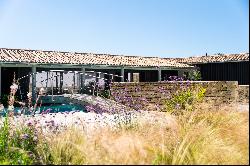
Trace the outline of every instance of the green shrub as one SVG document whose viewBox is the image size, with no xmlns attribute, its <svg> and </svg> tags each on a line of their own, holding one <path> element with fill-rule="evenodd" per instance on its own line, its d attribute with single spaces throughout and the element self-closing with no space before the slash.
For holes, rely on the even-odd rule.
<svg viewBox="0 0 250 166">
<path fill-rule="evenodd" d="M 104 90 L 100 90 L 99 95 L 100 96 L 104 98 L 110 99 L 108 98 L 110 98 L 110 90 L 108 90 L 102 89 Z"/>
<path fill-rule="evenodd" d="M 38 142 L 38 134 L 36 130 L 33 125 L 27 126 L 19 126 L 21 127 L 12 126 L 8 116 L 6 116 L 6 117 L 1 128 L 0 126 L 0 164 L 9 164 L 11 165 L 22 164 L 22 165 L 38 163 L 39 155 L 37 150 Z"/>
<path fill-rule="evenodd" d="M 170 99 L 166 100 L 165 105 L 167 111 L 174 114 L 178 115 L 178 114 L 182 113 L 181 109 L 182 110 L 192 111 L 197 103 L 202 102 L 205 95 L 206 90 L 207 89 L 201 86 L 198 86 L 197 89 L 194 89 L 190 87 L 187 89 L 181 89 L 174 94 L 172 95 Z"/>
<path fill-rule="evenodd" d="M 198 69 L 195 69 L 191 70 L 188 74 L 188 76 L 187 76 L 189 80 L 197 81 L 202 79 L 201 74 L 201 73 Z"/>
</svg>

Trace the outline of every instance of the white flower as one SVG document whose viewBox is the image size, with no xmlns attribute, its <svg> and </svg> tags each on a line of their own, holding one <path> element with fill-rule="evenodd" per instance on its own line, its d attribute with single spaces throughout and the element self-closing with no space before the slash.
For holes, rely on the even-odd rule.
<svg viewBox="0 0 250 166">
<path fill-rule="evenodd" d="M 42 86 L 42 88 L 40 88 L 39 93 L 39 95 L 44 95 L 45 90 Z"/>
<path fill-rule="evenodd" d="M 14 110 L 14 106 L 12 105 L 10 106 L 8 106 L 8 111 L 13 111 Z"/>
<path fill-rule="evenodd" d="M 30 91 L 27 95 L 28 98 L 32 96 L 31 92 Z"/>
<path fill-rule="evenodd" d="M 25 103 L 23 102 L 18 102 L 20 105 L 25 106 Z"/>
<path fill-rule="evenodd" d="M 14 83 L 9 87 L 12 89 L 17 90 L 18 89 L 18 85 Z"/>
<path fill-rule="evenodd" d="M 41 89 L 40 87 L 40 92 L 41 92 L 45 91 L 43 87 Z"/>
</svg>

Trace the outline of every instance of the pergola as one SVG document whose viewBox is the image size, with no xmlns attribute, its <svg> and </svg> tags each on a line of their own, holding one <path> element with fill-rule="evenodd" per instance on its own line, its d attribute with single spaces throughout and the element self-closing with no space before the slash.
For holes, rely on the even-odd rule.
<svg viewBox="0 0 250 166">
<path fill-rule="evenodd" d="M 55 70 L 66 70 L 79 71 L 83 81 L 85 78 L 85 72 L 89 70 L 102 71 L 115 71 L 119 73 L 120 81 L 124 83 L 126 77 L 125 72 L 132 71 L 141 72 L 145 75 L 152 71 L 154 72 L 142 81 L 162 81 L 162 72 L 176 70 L 174 71 L 178 71 L 178 75 L 182 76 L 185 71 L 188 71 L 193 68 L 193 66 L 181 63 L 176 62 L 165 58 L 153 57 L 126 56 L 120 55 L 99 54 L 85 53 L 79 53 L 51 51 L 32 50 L 0 48 L 0 79 L 1 77 L 0 86 L 0 97 L 1 95 L 1 84 L 4 80 L 1 70 L 3 68 L 19 68 L 20 70 L 29 68 L 31 74 L 32 80 L 32 95 L 35 96 L 36 84 L 36 72 Z M 23 75 L 18 75 L 18 77 L 23 77 Z M 149 78 L 154 76 L 154 79 Z"/>
</svg>

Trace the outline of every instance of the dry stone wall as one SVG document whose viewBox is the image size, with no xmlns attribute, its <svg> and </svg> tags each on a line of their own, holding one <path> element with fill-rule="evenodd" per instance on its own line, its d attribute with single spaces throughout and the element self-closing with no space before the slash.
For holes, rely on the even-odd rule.
<svg viewBox="0 0 250 166">
<path fill-rule="evenodd" d="M 244 104 L 249 103 L 249 85 L 239 85 L 238 90 L 238 102 Z"/>
<path fill-rule="evenodd" d="M 125 82 L 116 82 L 111 84 L 111 95 L 116 97 L 120 93 L 126 94 L 126 96 L 131 96 L 135 102 L 141 102 L 140 98 L 145 98 L 149 102 L 144 103 L 145 107 L 149 108 L 153 105 L 159 105 L 159 107 L 162 107 L 167 99 L 168 93 L 174 93 L 178 90 L 180 90 L 180 85 L 190 84 L 191 88 L 196 88 L 199 86 L 206 88 L 205 99 L 204 97 L 204 102 L 209 103 L 215 106 L 218 106 L 224 104 L 233 104 L 237 102 L 238 92 L 238 81 L 196 81 L 186 82 L 188 81 L 180 82 L 175 82 L 177 81 L 172 82 L 168 81 L 169 82 L 139 82 L 137 83 L 133 82 L 129 83 Z M 125 99 L 123 104 L 127 104 Z M 152 106 L 152 110 L 156 110 Z"/>
</svg>

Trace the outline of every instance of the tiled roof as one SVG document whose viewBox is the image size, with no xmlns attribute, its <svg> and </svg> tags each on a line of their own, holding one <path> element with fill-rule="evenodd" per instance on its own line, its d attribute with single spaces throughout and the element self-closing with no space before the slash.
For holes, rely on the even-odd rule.
<svg viewBox="0 0 250 166">
<path fill-rule="evenodd" d="M 0 48 L 0 63 L 7 62 L 33 63 L 46 64 L 67 64 L 100 65 L 129 66 L 154 67 L 170 67 L 177 68 L 192 67 L 189 65 L 172 61 L 164 58 L 152 57 L 127 56 L 115 55 L 103 54 L 81 53 L 64 52 L 52 51 L 29 50 L 19 49 L 14 49 Z"/>
<path fill-rule="evenodd" d="M 192 64 L 206 63 L 223 62 L 243 61 L 249 61 L 249 53 L 242 53 L 238 54 L 226 54 L 216 55 L 200 56 L 196 57 L 182 58 L 167 58 L 165 59 L 171 60 L 177 63 Z"/>
</svg>

